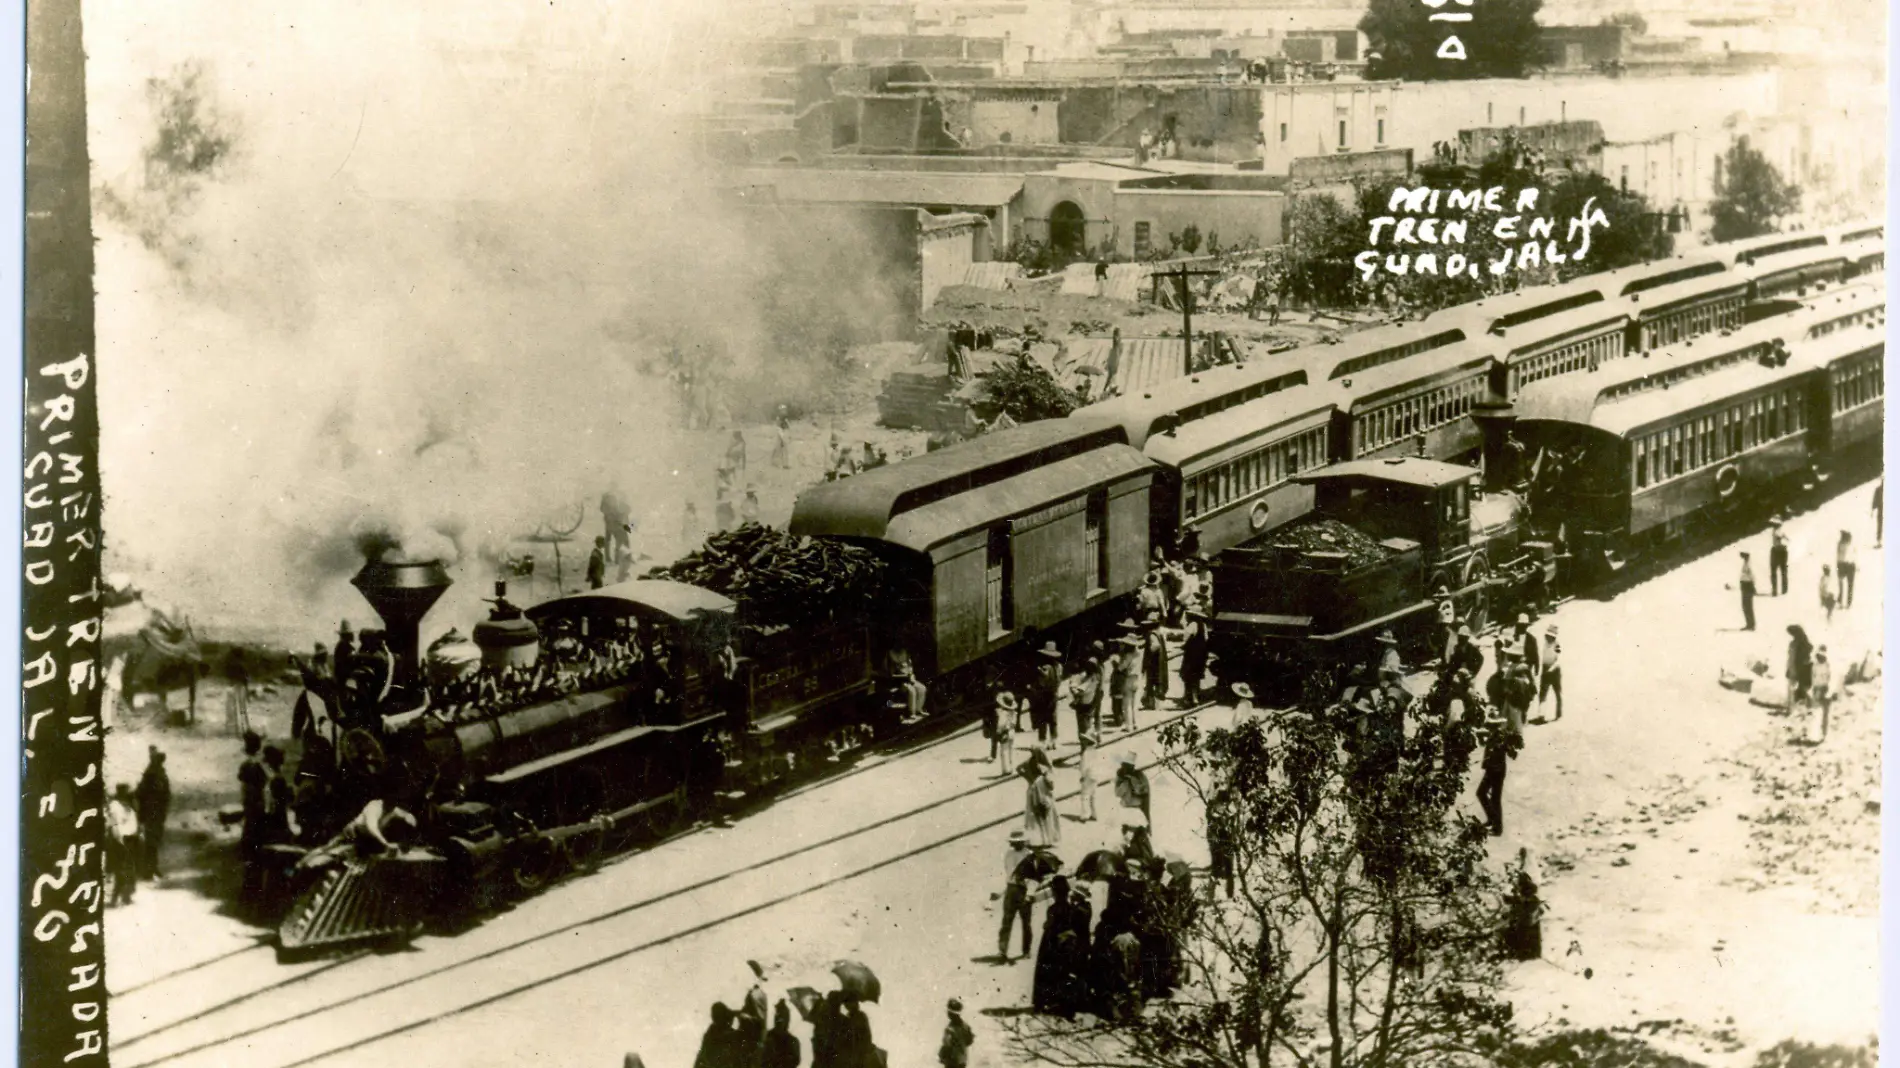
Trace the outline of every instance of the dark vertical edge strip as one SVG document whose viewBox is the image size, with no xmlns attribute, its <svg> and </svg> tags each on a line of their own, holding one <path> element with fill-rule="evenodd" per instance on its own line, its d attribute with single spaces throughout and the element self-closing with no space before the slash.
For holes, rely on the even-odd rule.
<svg viewBox="0 0 1900 1068">
<path fill-rule="evenodd" d="M 19 1064 L 25 1067 L 107 1064 L 103 938 L 105 804 L 98 592 L 101 530 L 92 241 L 80 0 L 32 0 L 26 11 L 27 88 L 26 93 L 22 572 L 22 711 L 20 919 L 21 1038 Z"/>
</svg>

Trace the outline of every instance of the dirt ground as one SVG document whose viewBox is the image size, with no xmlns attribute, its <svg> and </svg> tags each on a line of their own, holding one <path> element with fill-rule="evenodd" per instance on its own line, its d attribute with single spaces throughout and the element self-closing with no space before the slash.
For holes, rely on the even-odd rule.
<svg viewBox="0 0 1900 1068">
<path fill-rule="evenodd" d="M 1742 632 L 1731 580 L 1738 549 L 1754 543 L 1756 559 L 1766 558 L 1766 534 L 1758 533 L 1604 602 L 1577 602 L 1561 610 L 1569 703 L 1564 719 L 1532 730 L 1506 788 L 1507 832 L 1499 853 L 1531 849 L 1545 893 L 1544 960 L 1521 966 L 1512 978 L 1520 1020 L 1555 1029 L 1587 1027 L 1626 1031 L 1701 1065 L 1742 1065 L 1783 1039 L 1856 1047 L 1870 1042 L 1878 1019 L 1878 885 L 1881 803 L 1882 687 L 1879 680 L 1842 687 L 1847 664 L 1869 654 L 1878 665 L 1883 643 L 1877 594 L 1826 620 L 1812 597 L 1817 569 L 1841 528 L 1871 542 L 1870 484 L 1787 523 L 1794 545 L 1793 594 L 1757 600 L 1760 630 Z M 1759 658 L 1779 666 L 1793 622 L 1831 652 L 1836 690 L 1827 740 L 1819 745 L 1812 710 L 1770 710 L 1718 685 L 1718 674 Z M 1861 558 L 1861 589 L 1878 590 L 1883 580 L 1877 552 Z M 1781 694 L 1778 678 L 1757 687 Z"/>
</svg>

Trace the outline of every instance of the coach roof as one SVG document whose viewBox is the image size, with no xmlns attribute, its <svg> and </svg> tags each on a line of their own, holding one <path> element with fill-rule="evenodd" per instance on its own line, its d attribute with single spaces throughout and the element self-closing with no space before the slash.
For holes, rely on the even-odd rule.
<svg viewBox="0 0 1900 1068">
<path fill-rule="evenodd" d="M 815 485 L 798 496 L 788 529 L 793 534 L 880 538 L 897 515 L 1114 443 L 1119 431 L 1104 420 L 1071 418 L 1027 423 L 830 483 Z"/>
<path fill-rule="evenodd" d="M 1085 493 L 1154 469 L 1154 464 L 1134 448 L 1118 444 L 1111 444 L 956 495 L 945 497 L 897 515 L 881 530 L 863 535 L 923 553 L 955 537 L 1051 505 L 1076 498 Z"/>
<path fill-rule="evenodd" d="M 1751 362 L 1763 347 L 1779 340 L 1793 346 L 1805 333 L 1813 313 L 1804 311 L 1766 319 L 1732 332 L 1704 337 L 1644 355 L 1603 362 L 1593 370 L 1552 377 L 1523 386 L 1512 404 L 1518 419 L 1594 424 L 1593 413 L 1598 407 L 1647 390 L 1672 393 L 1692 377 L 1717 371 L 1736 362 Z"/>
<path fill-rule="evenodd" d="M 1353 406 L 1375 401 L 1396 392 L 1403 392 L 1414 386 L 1424 387 L 1447 375 L 1495 360 L 1500 343 L 1497 338 L 1465 341 L 1420 353 L 1406 359 L 1378 366 L 1340 380 L 1337 384 L 1350 399 Z"/>
<path fill-rule="evenodd" d="M 1472 468 L 1431 459 L 1416 457 L 1393 457 L 1395 458 L 1354 460 L 1330 465 L 1295 476 L 1297 481 L 1308 483 L 1335 481 L 1378 482 L 1433 488 L 1470 480 L 1478 473 Z"/>
<path fill-rule="evenodd" d="M 1300 424 L 1323 425 L 1341 396 L 1335 385 L 1298 386 L 1242 405 L 1149 439 L 1144 451 L 1157 462 L 1174 467 L 1183 467 L 1232 447 L 1244 452 L 1258 446 L 1263 439 L 1275 440 L 1286 435 L 1278 432 Z"/>
</svg>

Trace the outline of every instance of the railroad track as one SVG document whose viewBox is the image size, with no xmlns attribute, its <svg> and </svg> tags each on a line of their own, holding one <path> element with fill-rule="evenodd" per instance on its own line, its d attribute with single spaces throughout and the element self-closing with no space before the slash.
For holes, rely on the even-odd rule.
<svg viewBox="0 0 1900 1068">
<path fill-rule="evenodd" d="M 740 818 L 815 790 L 882 767 L 892 761 L 931 750 L 974 733 L 974 726 L 965 725 L 940 736 L 871 751 L 847 769 L 830 775 L 822 775 L 744 806 L 735 816 Z M 259 932 L 253 945 L 235 948 L 107 993 L 114 999 L 124 999 L 241 957 L 254 957 L 276 952 L 271 934 Z M 677 841 L 724 828 L 717 820 L 700 820 L 606 857 L 594 871 L 604 871 Z M 312 966 L 283 981 L 287 983 L 370 954 L 369 950 L 348 951 L 307 962 Z M 115 1043 L 115 1049 L 126 1043 Z"/>
<path fill-rule="evenodd" d="M 726 869 L 622 903 L 601 902 L 578 917 L 509 939 L 494 924 L 451 939 L 430 940 L 450 958 L 415 969 L 413 955 L 373 956 L 365 952 L 332 959 L 134 1031 L 123 1019 L 150 1000 L 162 1006 L 178 980 L 203 989 L 207 965 L 197 965 L 125 992 L 144 996 L 115 1001 L 114 1062 L 124 1068 L 177 1063 L 224 1064 L 241 1049 L 246 1063 L 301 1064 L 323 1060 L 524 994 L 548 985 L 843 884 L 1021 819 L 1013 803 L 1002 817 L 991 816 L 996 803 L 983 796 L 1018 780 L 995 777 L 741 866 Z M 834 786 L 855 775 L 904 766 L 901 758 L 971 736 L 967 728 L 870 765 L 808 784 L 781 796 L 781 800 Z M 567 884 L 572 894 L 541 895 L 516 912 L 550 911 L 609 883 L 599 875 Z M 597 951 L 538 976 L 534 966 L 560 954 L 563 940 L 578 938 Z M 1123 739 L 1152 734 L 1163 724 L 1207 709 L 1205 705 L 1173 712 Z M 288 1061 L 260 1057 L 266 1048 L 306 1050 L 306 1055 Z M 667 905 L 686 913 L 681 920 L 648 923 L 655 910 Z M 351 1033 L 335 1021 L 352 1016 L 371 1025 Z M 704 826 L 674 835 L 670 842 L 723 829 Z M 473 936 L 485 931 L 495 935 L 486 946 Z M 337 1042 L 338 1033 L 357 1036 Z"/>
</svg>

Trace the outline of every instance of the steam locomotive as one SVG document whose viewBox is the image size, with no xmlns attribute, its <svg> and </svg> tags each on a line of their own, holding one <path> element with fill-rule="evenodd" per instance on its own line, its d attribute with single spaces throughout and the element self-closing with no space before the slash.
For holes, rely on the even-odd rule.
<svg viewBox="0 0 1900 1068">
<path fill-rule="evenodd" d="M 1748 499 L 1772 499 L 1879 438 L 1884 314 L 1881 230 L 1866 227 L 1758 241 L 1520 292 L 1343 339 L 1216 367 L 1055 420 L 1027 424 L 804 491 L 795 504 L 789 535 L 862 551 L 879 562 L 872 605 L 784 626 L 759 618 L 755 606 L 695 584 L 649 578 L 553 600 L 521 612 L 499 592 L 492 616 L 474 629 L 480 670 L 431 680 L 419 653 L 419 623 L 449 582 L 436 562 L 371 559 L 354 582 L 386 622 L 393 664 L 389 697 L 341 738 L 323 810 L 359 820 L 313 848 L 277 847 L 291 874 L 279 945 L 290 951 L 410 933 L 441 912 L 474 909 L 593 865 L 606 850 L 662 832 L 738 793 L 753 798 L 801 774 L 821 774 L 907 726 L 891 688 L 928 682 L 934 722 L 1028 673 L 1028 652 L 1048 641 L 1074 652 L 1123 620 L 1156 555 L 1202 555 L 1213 564 L 1213 629 L 1223 677 L 1271 677 L 1319 659 L 1357 658 L 1378 629 L 1418 642 L 1440 591 L 1474 624 L 1564 584 L 1597 581 L 1639 548 Z"/>
</svg>

